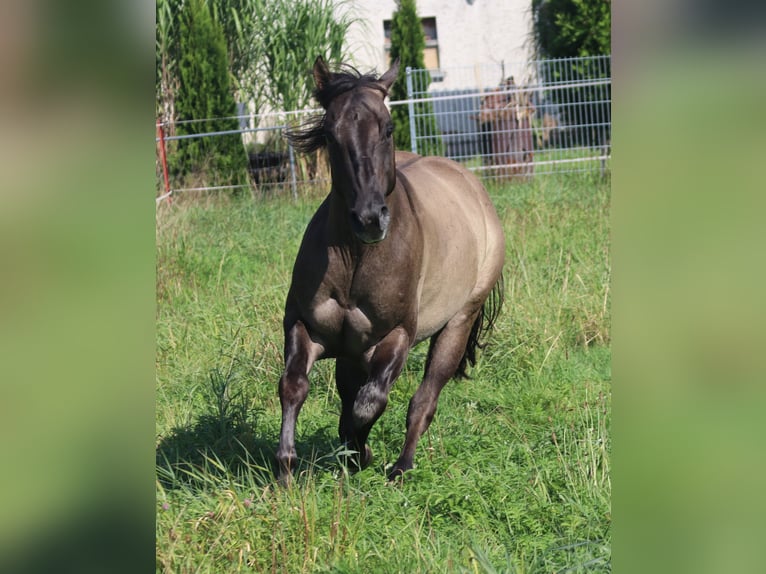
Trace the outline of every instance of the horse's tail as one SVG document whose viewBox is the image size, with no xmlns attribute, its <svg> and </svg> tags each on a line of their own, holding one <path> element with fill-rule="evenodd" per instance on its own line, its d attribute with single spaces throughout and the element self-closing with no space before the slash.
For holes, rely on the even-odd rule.
<svg viewBox="0 0 766 574">
<path fill-rule="evenodd" d="M 484 338 L 492 329 L 500 313 L 504 300 L 504 278 L 501 272 L 500 277 L 492 289 L 489 295 L 483 304 L 481 310 L 473 324 L 471 329 L 465 351 L 454 376 L 456 378 L 469 378 L 467 374 L 467 370 L 469 363 L 472 367 L 476 362 L 476 352 L 477 348 L 483 349 L 486 345 Z"/>
</svg>

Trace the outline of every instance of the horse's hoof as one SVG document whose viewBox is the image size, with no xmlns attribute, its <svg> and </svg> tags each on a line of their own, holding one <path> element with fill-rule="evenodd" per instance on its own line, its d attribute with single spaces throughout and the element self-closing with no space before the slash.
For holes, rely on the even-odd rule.
<svg viewBox="0 0 766 574">
<path fill-rule="evenodd" d="M 343 457 L 342 464 L 352 473 L 354 473 L 364 469 L 371 463 L 372 457 L 372 451 L 369 446 L 365 444 L 363 451 L 351 450 L 350 454 Z"/>
<path fill-rule="evenodd" d="M 293 474 L 290 466 L 287 467 L 281 466 L 278 472 L 277 479 L 278 484 L 282 487 L 291 487 L 293 480 Z"/>
<path fill-rule="evenodd" d="M 396 463 L 391 470 L 388 475 L 388 481 L 393 483 L 394 482 L 403 482 L 405 473 L 410 468 L 406 468 L 397 464 Z"/>
<path fill-rule="evenodd" d="M 360 471 L 364 469 L 369 466 L 372 460 L 372 452 L 369 446 L 365 444 L 363 452 L 357 452 L 355 456 L 350 461 L 354 467 L 352 471 Z"/>
<path fill-rule="evenodd" d="M 292 470 L 297 467 L 297 456 L 293 453 L 289 453 L 285 455 L 278 455 L 277 458 L 278 473 L 277 477 L 278 483 L 282 486 L 290 486 L 293 477 Z"/>
</svg>

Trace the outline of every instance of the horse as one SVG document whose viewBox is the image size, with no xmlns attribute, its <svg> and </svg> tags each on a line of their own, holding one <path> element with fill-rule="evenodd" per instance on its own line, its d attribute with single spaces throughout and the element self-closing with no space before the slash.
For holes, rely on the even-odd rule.
<svg viewBox="0 0 766 574">
<path fill-rule="evenodd" d="M 325 111 L 286 133 L 289 141 L 297 151 L 307 154 L 326 147 L 332 180 L 329 193 L 308 223 L 295 261 L 284 313 L 284 369 L 278 385 L 282 416 L 277 458 L 280 482 L 289 484 L 296 465 L 295 434 L 296 420 L 309 391 L 309 373 L 317 359 L 335 359 L 335 382 L 342 403 L 338 431 L 340 440 L 351 452 L 355 470 L 367 467 L 373 458 L 366 438 L 387 405 L 389 393 L 414 345 L 430 338 L 424 378 L 409 402 L 404 447 L 387 478 L 394 480 L 412 468 L 417 444 L 434 417 L 440 392 L 450 378 L 465 376 L 467 367 L 476 363 L 476 350 L 495 321 L 502 305 L 505 241 L 501 223 L 484 187 L 471 172 L 449 159 L 394 151 L 392 119 L 384 101 L 399 71 L 398 60 L 379 78 L 345 66 L 332 71 L 320 55 L 313 64 L 314 97 Z"/>
</svg>

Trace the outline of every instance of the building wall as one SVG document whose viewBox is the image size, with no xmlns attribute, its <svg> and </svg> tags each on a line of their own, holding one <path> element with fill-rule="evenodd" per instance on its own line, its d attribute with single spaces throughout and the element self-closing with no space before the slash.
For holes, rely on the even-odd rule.
<svg viewBox="0 0 766 574">
<path fill-rule="evenodd" d="M 531 56 L 531 0 L 417 0 L 418 15 L 422 18 L 436 17 L 440 68 L 447 71 L 443 81 L 433 84 L 431 89 L 445 90 L 462 88 L 466 83 L 462 72 L 450 73 L 449 70 L 475 68 L 487 64 L 506 65 L 506 75 L 515 74 L 522 75 L 521 65 Z M 395 0 L 359 0 L 349 4 L 352 14 L 362 21 L 354 25 L 349 34 L 349 44 L 353 53 L 353 64 L 362 71 L 377 70 L 380 74 L 389 66 L 385 46 L 383 22 L 390 19 L 396 8 Z M 476 78 L 483 83 L 487 83 L 486 79 Z"/>
</svg>

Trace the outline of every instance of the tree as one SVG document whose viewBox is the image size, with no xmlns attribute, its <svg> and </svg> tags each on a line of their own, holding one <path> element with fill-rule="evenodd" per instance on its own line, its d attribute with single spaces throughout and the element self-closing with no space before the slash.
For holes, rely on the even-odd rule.
<svg viewBox="0 0 766 574">
<path fill-rule="evenodd" d="M 178 87 L 175 95 L 176 133 L 182 135 L 238 129 L 238 122 L 232 116 L 236 116 L 236 107 L 230 85 L 227 49 L 222 29 L 213 19 L 205 0 L 188 0 L 184 5 L 181 15 L 178 69 Z M 172 156 L 171 165 L 175 174 L 204 173 L 212 175 L 215 183 L 241 184 L 247 181 L 247 159 L 241 138 L 238 134 L 185 139 L 178 140 L 177 153 Z"/>
<path fill-rule="evenodd" d="M 605 55 L 611 53 L 611 0 L 532 0 L 534 37 L 536 51 L 539 58 L 569 58 Z"/>
<path fill-rule="evenodd" d="M 587 59 L 545 64 L 540 69 L 542 79 L 549 82 L 562 81 L 567 82 L 611 78 L 610 60 L 602 61 L 591 57 L 609 55 L 611 51 L 611 0 L 532 0 L 533 32 L 535 51 L 538 59 L 583 58 Z M 610 130 L 604 124 L 608 123 L 608 117 L 602 117 L 604 105 L 593 106 L 596 115 L 591 122 L 595 127 L 582 128 L 571 132 L 571 143 L 577 145 L 601 145 L 610 139 Z M 561 104 L 575 102 L 593 102 L 611 99 L 611 85 L 553 90 L 551 97 L 554 103 Z M 577 120 L 571 116 L 577 113 L 576 106 L 562 106 L 561 112 L 564 123 L 573 123 Z"/>
<path fill-rule="evenodd" d="M 239 102 L 253 102 L 257 110 L 262 102 L 263 83 L 259 81 L 259 70 L 263 57 L 263 49 L 259 29 L 259 16 L 265 9 L 265 0 L 207 0 L 207 5 L 216 24 L 221 27 L 226 43 L 232 86 Z M 156 92 L 158 116 L 170 121 L 175 117 L 174 102 L 179 81 L 178 66 L 180 58 L 181 21 L 189 3 L 185 0 L 156 0 Z"/>
<path fill-rule="evenodd" d="M 393 101 L 408 99 L 406 73 L 407 67 L 419 70 L 425 69 L 423 53 L 425 48 L 425 38 L 420 18 L 417 13 L 415 0 L 399 0 L 391 21 L 391 49 L 390 54 L 392 62 L 398 58 L 400 62 L 399 75 L 392 87 L 389 98 Z M 435 120 L 430 102 L 420 102 L 415 105 L 415 114 L 417 118 L 418 136 L 428 136 L 418 148 L 418 152 L 424 155 L 437 155 L 442 153 L 442 147 Z M 409 114 L 408 107 L 400 105 L 392 108 L 392 117 L 394 125 L 394 138 L 396 149 L 409 151 L 411 147 Z M 418 82 L 418 91 L 426 92 L 430 83 L 430 75 L 426 72 L 422 72 L 422 80 Z"/>
</svg>

